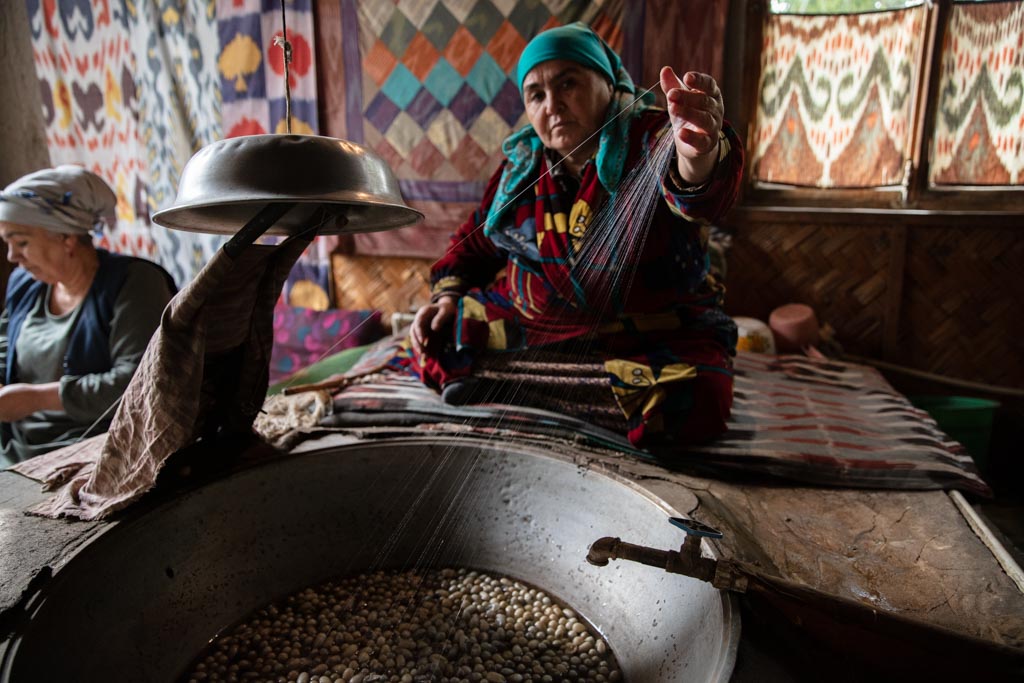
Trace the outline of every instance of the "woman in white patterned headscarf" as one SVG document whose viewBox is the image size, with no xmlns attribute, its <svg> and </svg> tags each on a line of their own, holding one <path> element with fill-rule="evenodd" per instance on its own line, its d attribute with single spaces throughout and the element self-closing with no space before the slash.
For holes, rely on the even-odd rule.
<svg viewBox="0 0 1024 683">
<path fill-rule="evenodd" d="M 79 166 L 64 165 L 27 174 L 0 192 L 0 235 L 7 244 L 7 259 L 17 267 L 8 281 L 5 306 L 0 322 L 0 464 L 8 465 L 51 450 L 107 429 L 114 405 L 128 384 L 174 290 L 174 282 L 162 268 L 143 259 L 113 254 L 93 246 L 91 233 L 104 223 L 113 224 L 116 197 L 110 187 L 97 175 Z"/>
</svg>

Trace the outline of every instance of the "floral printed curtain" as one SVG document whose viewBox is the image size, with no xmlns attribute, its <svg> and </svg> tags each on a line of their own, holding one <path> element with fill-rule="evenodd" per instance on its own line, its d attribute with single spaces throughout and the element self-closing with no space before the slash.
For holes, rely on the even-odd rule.
<svg viewBox="0 0 1024 683">
<path fill-rule="evenodd" d="M 216 12 L 220 51 L 217 61 L 224 137 L 289 132 L 286 110 L 284 55 L 281 41 L 285 24 L 293 56 L 288 68 L 288 89 L 292 134 L 313 135 L 319 133 L 317 101 L 317 77 L 312 0 L 285 0 L 285 16 L 282 20 L 281 0 L 217 0 Z M 329 255 L 337 238 L 318 237 L 294 266 L 284 288 L 283 299 L 293 305 L 323 310 L 331 305 L 332 295 Z"/>
</svg>

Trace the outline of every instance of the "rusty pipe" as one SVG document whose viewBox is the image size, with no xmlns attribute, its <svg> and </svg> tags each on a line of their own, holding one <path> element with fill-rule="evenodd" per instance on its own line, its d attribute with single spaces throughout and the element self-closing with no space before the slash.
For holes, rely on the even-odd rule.
<svg viewBox="0 0 1024 683">
<path fill-rule="evenodd" d="M 718 563 L 715 559 L 705 558 L 700 555 L 700 542 L 698 537 L 688 537 L 679 551 L 669 551 L 656 549 L 624 542 L 620 538 L 602 537 L 592 544 L 587 555 L 587 561 L 596 566 L 606 566 L 611 559 L 619 559 L 632 561 L 662 569 L 671 573 L 681 574 L 704 581 L 712 581 L 716 573 Z"/>
<path fill-rule="evenodd" d="M 625 559 L 664 569 L 668 567 L 668 555 L 675 551 L 665 551 L 624 542 L 620 538 L 604 537 L 594 542 L 589 549 L 587 556 L 587 561 L 596 566 L 606 566 L 611 559 Z"/>
</svg>

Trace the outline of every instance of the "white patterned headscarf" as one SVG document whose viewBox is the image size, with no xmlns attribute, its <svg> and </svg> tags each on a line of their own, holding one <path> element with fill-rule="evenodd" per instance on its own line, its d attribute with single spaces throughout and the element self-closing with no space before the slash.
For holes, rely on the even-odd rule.
<svg viewBox="0 0 1024 683">
<path fill-rule="evenodd" d="M 43 228 L 49 231 L 64 234 L 88 234 L 105 222 L 112 227 L 115 219 L 116 196 L 107 183 L 97 175 L 80 166 L 62 165 L 57 167 L 34 172 L 19 178 L 0 192 L 0 221 Z"/>
</svg>

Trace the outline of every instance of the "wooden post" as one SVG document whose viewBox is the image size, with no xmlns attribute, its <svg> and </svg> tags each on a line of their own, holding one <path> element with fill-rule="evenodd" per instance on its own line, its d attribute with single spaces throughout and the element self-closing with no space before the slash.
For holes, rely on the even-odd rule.
<svg viewBox="0 0 1024 683">
<path fill-rule="evenodd" d="M 0 83 L 5 84 L 3 95 L 0 99 L 0 160 L 0 189 L 14 180 L 28 173 L 51 165 L 42 117 L 42 103 L 34 61 L 25 1 L 0 2 Z M 0 256 L 0 307 L 3 301 L 11 265 L 6 259 L 6 245 Z"/>
</svg>

